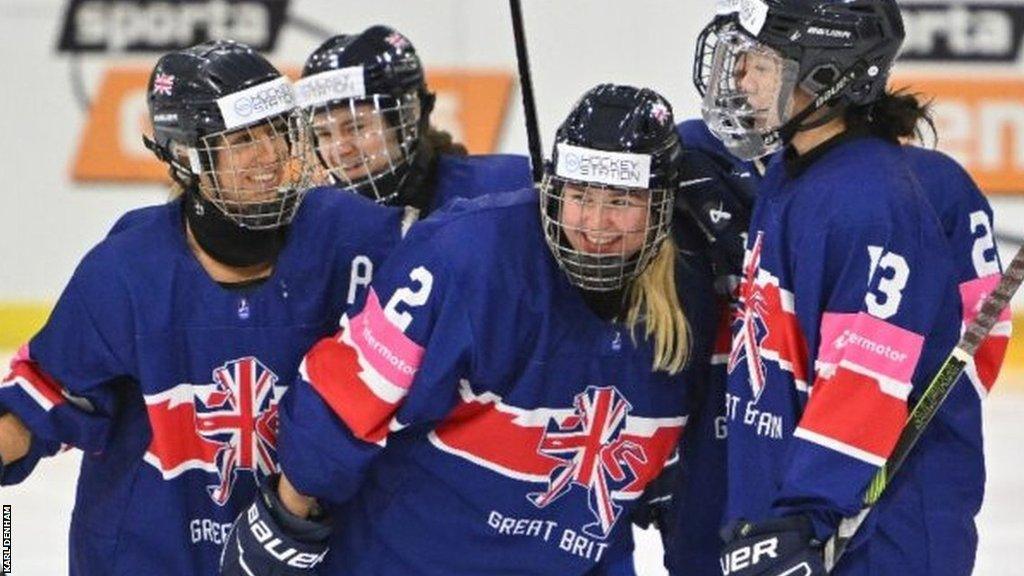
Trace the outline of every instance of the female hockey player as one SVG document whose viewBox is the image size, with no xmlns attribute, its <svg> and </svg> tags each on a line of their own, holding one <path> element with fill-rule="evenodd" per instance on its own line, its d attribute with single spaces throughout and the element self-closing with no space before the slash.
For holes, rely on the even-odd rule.
<svg viewBox="0 0 1024 576">
<path fill-rule="evenodd" d="M 267 485 L 252 507 L 240 516 L 225 550 L 222 574 L 299 574 L 323 562 L 322 574 L 586 574 L 629 553 L 627 518 L 644 486 L 661 470 L 685 423 L 685 367 L 704 302 L 677 302 L 675 247 L 668 234 L 681 151 L 668 104 L 651 90 L 603 84 L 586 93 L 557 132 L 553 157 L 539 191 L 528 189 L 457 204 L 416 225 L 376 278 L 360 311 L 343 318 L 341 333 L 314 346 L 300 368 L 300 379 L 282 401 L 280 441 L 283 477 Z"/>
<path fill-rule="evenodd" d="M 310 117 L 314 133 L 315 153 L 333 185 L 355 191 L 380 203 L 413 207 L 423 214 L 441 206 L 453 197 L 471 197 L 480 194 L 521 189 L 531 185 L 530 167 L 526 156 L 502 154 L 467 156 L 463 146 L 452 141 L 451 135 L 432 126 L 430 120 L 436 96 L 428 91 L 421 62 L 411 42 L 395 29 L 377 24 L 355 35 L 341 34 L 328 39 L 309 56 L 295 89 L 299 104 Z"/>
<path fill-rule="evenodd" d="M 148 83 L 148 104 L 154 132 L 146 144 L 167 164 L 180 195 L 171 203 L 130 212 L 80 263 L 45 326 L 18 355 L 0 390 L 0 411 L 5 412 L 0 445 L 4 484 L 22 481 L 39 459 L 66 444 L 84 452 L 70 536 L 70 574 L 207 576 L 213 574 L 231 522 L 254 495 L 258 479 L 276 470 L 277 401 L 309 346 L 336 329 L 336 320 L 368 285 L 372 270 L 399 240 L 403 211 L 329 189 L 306 191 L 305 142 L 290 83 L 262 57 L 242 44 L 220 41 L 172 52 L 159 59 Z"/>
<path fill-rule="evenodd" d="M 955 269 L 943 231 L 913 174 L 908 152 L 898 144 L 912 135 L 927 111 L 914 97 L 886 92 L 885 81 L 904 34 L 898 7 L 892 0 L 858 0 L 843 3 L 773 0 L 753 4 L 710 25 L 699 43 L 696 72 L 708 125 L 732 153 L 749 160 L 787 147 L 768 167 L 752 218 L 731 354 L 725 408 L 728 431 L 728 520 L 734 521 L 720 561 L 724 572 L 734 574 L 823 573 L 819 545 L 835 531 L 839 519 L 856 513 L 869 480 L 889 455 L 906 419 L 907 411 L 956 340 L 959 324 Z M 976 391 L 962 385 L 939 414 L 836 569 L 837 573 L 969 574 L 976 542 L 972 519 L 981 502 L 983 474 L 979 407 Z M 979 257 L 994 262 L 994 251 L 983 245 Z M 984 237 L 985 227 L 975 226 L 971 232 Z"/>
<path fill-rule="evenodd" d="M 691 387 L 690 412 L 678 476 L 667 484 L 662 482 L 658 495 L 649 495 L 659 509 L 656 514 L 665 550 L 665 565 L 673 575 L 720 575 L 719 561 L 721 520 L 725 505 L 726 434 L 724 398 L 730 339 L 719 338 L 705 386 Z M 716 289 L 724 301 L 728 299 L 732 276 L 738 276 L 742 266 L 742 254 L 738 259 L 731 247 L 741 243 L 738 232 L 747 230 L 751 207 L 762 173 L 756 164 L 733 157 L 698 118 L 681 123 L 677 128 L 684 145 L 684 180 L 704 180 L 687 189 L 687 194 L 677 202 L 677 218 L 692 219 L 697 212 L 712 240 L 705 248 L 715 261 Z M 913 145 L 903 146 L 913 172 L 942 225 L 952 255 L 961 294 L 974 296 L 964 300 L 961 312 L 964 323 L 971 321 L 978 297 L 983 297 L 997 283 L 1001 269 L 994 247 L 991 206 L 968 174 L 955 160 L 936 150 Z M 979 403 L 986 395 L 995 381 L 1004 358 L 1010 334 L 1009 319 L 1004 319 L 984 342 L 966 376 L 968 383 L 957 383 L 977 392 L 963 396 L 962 401 Z M 728 336 L 728 310 L 722 311 L 723 333 Z M 722 222 L 721 212 L 729 214 L 729 223 Z"/>
</svg>

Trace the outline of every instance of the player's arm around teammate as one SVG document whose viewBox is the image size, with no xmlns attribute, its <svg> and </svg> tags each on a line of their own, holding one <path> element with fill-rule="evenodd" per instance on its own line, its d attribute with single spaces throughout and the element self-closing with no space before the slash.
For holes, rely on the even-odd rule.
<svg viewBox="0 0 1024 576">
<path fill-rule="evenodd" d="M 376 278 L 362 309 L 345 317 L 339 336 L 321 342 L 307 354 L 297 383 L 283 400 L 281 417 L 282 482 L 268 489 L 240 519 L 225 550 L 223 573 L 298 573 L 324 561 L 321 570 L 334 574 L 582 574 L 629 553 L 626 518 L 644 486 L 660 471 L 685 423 L 685 388 L 678 374 L 686 365 L 691 335 L 675 292 L 676 250 L 668 236 L 680 151 L 668 104 L 652 91 L 604 84 L 585 94 L 558 131 L 553 160 L 541 187 L 459 203 L 416 225 Z M 305 514 L 312 512 L 310 496 L 334 518 L 330 549 Z"/>
<path fill-rule="evenodd" d="M 153 132 L 146 145 L 169 167 L 177 194 L 169 203 L 131 212 L 82 260 L 43 329 L 18 353 L 0 389 L 0 407 L 6 412 L 0 449 L 5 463 L 3 483 L 20 482 L 40 459 L 65 445 L 81 449 L 84 454 L 70 536 L 71 574 L 208 575 L 214 573 L 229 524 L 254 493 L 257 479 L 276 470 L 276 405 L 287 382 L 278 376 L 293 373 L 307 347 L 336 328 L 330 318 L 343 312 L 367 287 L 373 268 L 399 239 L 402 213 L 355 196 L 307 189 L 303 129 L 289 81 L 253 49 L 238 43 L 218 41 L 172 52 L 158 59 L 146 89 Z M 25 426 L 11 443 L 6 435 L 15 416 Z"/>
</svg>

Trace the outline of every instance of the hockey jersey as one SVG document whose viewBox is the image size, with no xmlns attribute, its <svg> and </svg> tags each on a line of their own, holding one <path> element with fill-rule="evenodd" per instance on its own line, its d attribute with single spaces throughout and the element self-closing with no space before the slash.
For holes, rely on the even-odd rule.
<svg viewBox="0 0 1024 576">
<path fill-rule="evenodd" d="M 490 154 L 486 155 L 439 155 L 433 196 L 429 211 L 432 212 L 442 207 L 455 198 L 470 198 L 486 194 L 514 191 L 532 186 L 532 177 L 529 158 L 523 155 L 503 154 Z"/>
<path fill-rule="evenodd" d="M 320 338 L 336 330 L 337 319 L 368 285 L 373 270 L 399 241 L 402 212 L 327 188 L 309 191 L 293 223 L 272 275 L 256 288 L 233 290 L 222 288 L 206 274 L 185 243 L 181 200 L 136 211 L 82 260 L 43 329 L 22 350 L 0 388 L 0 407 L 18 415 L 33 433 L 33 444 L 54 449 L 64 443 L 84 452 L 70 534 L 70 572 L 74 575 L 208 575 L 216 573 L 220 547 L 234 518 L 254 496 L 257 479 L 276 470 L 277 403 L 305 351 Z M 41 454 L 13 463 L 4 483 L 23 479 Z"/>
<path fill-rule="evenodd" d="M 683 446 L 683 482 L 677 486 L 664 535 L 666 565 L 672 574 L 719 574 L 717 559 L 721 542 L 718 535 L 725 502 L 725 469 L 726 447 L 725 402 L 693 401 L 691 422 Z M 992 237 L 992 219 L 989 204 L 965 171 L 952 159 L 938 151 L 905 145 L 904 149 L 912 170 L 928 200 L 940 218 L 952 255 L 965 305 L 961 310 L 965 323 L 973 317 L 976 304 L 996 285 L 1000 268 Z M 957 386 L 950 402 L 976 403 L 993 384 L 1004 356 L 1010 332 L 1008 311 L 968 367 L 967 374 Z M 734 159 L 709 132 L 700 120 L 689 120 L 678 126 L 686 144 L 711 154 L 721 154 L 723 160 L 734 164 L 727 177 L 749 179 L 752 185 L 759 184 L 760 178 L 753 164 Z M 725 369 L 730 347 L 727 315 L 713 358 L 706 398 L 722 398 L 725 392 Z M 976 539 L 972 523 L 964 532 L 970 551 Z M 974 449 L 981 454 L 980 434 Z M 971 384 L 978 394 L 970 394 Z M 983 479 L 983 468 L 976 472 Z M 975 458 L 975 463 L 980 466 L 981 458 Z"/>
<path fill-rule="evenodd" d="M 724 398 L 727 361 L 730 347 L 728 313 L 722 317 L 705 398 L 711 398 L 710 403 L 695 398 L 687 434 L 683 443 L 683 482 L 678 484 L 663 535 L 666 565 L 672 574 L 719 574 L 718 554 L 721 544 L 718 534 L 725 503 L 725 470 L 726 446 L 725 403 L 714 399 Z M 922 190 L 939 217 L 949 244 L 965 305 L 962 309 L 965 323 L 973 317 L 974 306 L 995 284 L 1001 270 L 992 238 L 992 213 L 988 202 L 966 172 L 952 159 L 938 151 L 906 145 L 904 150 Z M 1009 315 L 1005 315 L 969 366 L 967 377 L 981 397 L 992 386 L 1004 356 L 1010 332 Z M 731 156 L 700 120 L 688 120 L 677 127 L 686 145 L 720 157 L 735 166 L 727 172 L 734 182 L 748 179 L 753 187 L 760 184 L 760 176 L 752 163 L 738 160 Z M 964 382 L 959 382 L 954 397 L 968 403 L 973 402 L 971 393 L 962 398 Z M 975 534 L 971 526 L 964 536 L 970 541 Z"/>
<path fill-rule="evenodd" d="M 305 356 L 298 381 L 282 399 L 280 442 L 282 470 L 299 491 L 324 501 L 335 511 L 335 532 L 322 574 L 349 574 L 583 574 L 628 553 L 629 514 L 646 484 L 660 471 L 684 427 L 686 376 L 652 372 L 652 351 L 637 328 L 638 345 L 628 328 L 596 317 L 556 264 L 542 236 L 536 191 L 530 189 L 456 202 L 415 226 L 378 275 L 359 310 L 346 317 L 338 337 L 321 341 Z"/>
<path fill-rule="evenodd" d="M 814 150 L 815 161 L 791 172 L 783 156 L 774 158 L 764 179 L 752 220 L 738 314 L 734 320 L 725 406 L 728 429 L 728 489 L 725 521 L 800 513 L 809 514 L 820 537 L 826 537 L 841 517 L 856 513 L 870 479 L 887 458 L 913 404 L 959 336 L 960 304 L 953 261 L 942 229 L 912 173 L 904 149 L 874 138 L 848 134 Z M 938 414 L 837 568 L 837 574 L 888 573 L 895 571 L 910 574 L 969 573 L 975 547 L 963 531 L 972 526 L 983 488 L 980 407 L 973 390 L 960 386 Z"/>
</svg>

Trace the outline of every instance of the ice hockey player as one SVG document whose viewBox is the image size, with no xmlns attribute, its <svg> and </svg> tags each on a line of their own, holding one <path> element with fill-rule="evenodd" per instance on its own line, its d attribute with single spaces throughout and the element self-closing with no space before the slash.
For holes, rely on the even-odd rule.
<svg viewBox="0 0 1024 576">
<path fill-rule="evenodd" d="M 539 191 L 530 189 L 457 203 L 415 226 L 375 279 L 361 310 L 344 318 L 342 332 L 311 349 L 300 370 L 300 378 L 282 401 L 280 443 L 283 476 L 266 484 L 259 499 L 240 517 L 225 550 L 222 574 L 301 574 L 319 564 L 329 574 L 587 574 L 630 553 L 628 516 L 643 489 L 671 454 L 684 424 L 687 353 L 704 308 L 695 302 L 677 302 L 675 248 L 668 235 L 681 152 L 668 103 L 654 91 L 602 84 L 584 95 L 558 130 L 552 160 Z"/>
<path fill-rule="evenodd" d="M 725 505 L 725 444 L 727 432 L 724 401 L 726 372 L 730 344 L 728 310 L 721 316 L 725 338 L 718 338 L 706 386 L 691 387 L 691 411 L 676 480 L 661 482 L 657 492 L 646 495 L 658 509 L 640 512 L 640 524 L 645 525 L 656 519 L 665 549 L 665 565 L 671 574 L 704 575 L 719 574 L 720 524 Z M 715 260 L 716 290 L 723 299 L 733 292 L 742 267 L 742 247 L 754 197 L 764 169 L 765 160 L 745 161 L 732 156 L 699 118 L 683 121 L 676 127 L 684 144 L 684 181 L 694 181 L 676 203 L 677 218 L 700 223 L 706 245 L 693 248 L 706 251 Z M 903 146 L 915 177 L 938 216 L 951 250 L 962 295 L 970 295 L 961 310 L 965 323 L 970 321 L 978 301 L 996 284 L 1001 270 L 994 243 L 991 205 L 966 171 L 955 160 L 937 150 L 914 145 Z M 1010 321 L 1004 318 L 985 342 L 959 386 L 973 387 L 981 400 L 993 386 L 1003 361 L 1010 334 Z"/>
<path fill-rule="evenodd" d="M 261 56 L 243 44 L 218 41 L 168 53 L 159 59 L 149 79 L 147 98 L 154 131 L 147 144 L 169 168 L 178 194 L 173 202 L 128 213 L 117 229 L 83 258 L 46 324 L 16 356 L 0 390 L 0 450 L 3 484 L 22 482 L 39 460 L 65 446 L 81 449 L 83 458 L 70 534 L 70 574 L 208 575 L 216 573 L 220 551 L 235 517 L 255 496 L 258 480 L 276 470 L 277 401 L 310 346 L 336 329 L 336 321 L 368 286 L 371 273 L 400 238 L 402 211 L 328 189 L 305 192 L 309 169 L 302 163 L 301 116 L 296 115 L 291 83 Z"/>
<path fill-rule="evenodd" d="M 656 515 L 665 551 L 665 564 L 671 575 L 719 575 L 720 524 L 725 505 L 726 434 L 724 393 L 730 338 L 719 339 L 712 357 L 711 375 L 704 386 L 691 388 L 691 409 L 677 478 L 669 485 L 663 482 L 658 493 L 647 495 L 659 509 L 642 514 L 647 523 Z M 1001 269 L 994 244 L 991 206 L 968 174 L 956 161 L 939 151 L 907 144 L 904 149 L 918 182 L 939 217 L 953 257 L 963 303 L 961 311 L 965 323 L 972 319 L 977 302 L 996 285 Z M 741 258 L 728 265 L 722 260 L 734 254 L 728 249 L 738 243 L 734 234 L 745 229 L 751 213 L 743 199 L 753 200 L 762 173 L 755 163 L 734 158 L 708 130 L 701 119 L 683 121 L 678 127 L 682 139 L 687 167 L 694 166 L 694 147 L 707 156 L 702 165 L 708 172 L 684 174 L 684 178 L 704 180 L 690 188 L 689 194 L 702 200 L 683 207 L 685 195 L 677 204 L 677 211 L 703 211 L 702 219 L 713 240 L 705 249 L 715 258 L 718 294 L 726 296 L 732 279 L 741 269 Z M 985 341 L 958 387 L 975 388 L 977 402 L 986 397 L 995 381 L 1004 358 L 1010 334 L 1010 321 L 1004 318 Z M 725 335 L 729 328 L 727 312 L 723 315 Z"/>
<path fill-rule="evenodd" d="M 894 2 L 838 3 L 773 1 L 762 4 L 764 19 L 742 12 L 715 20 L 699 42 L 698 71 L 710 128 L 734 154 L 750 159 L 790 146 L 770 164 L 753 217 L 725 405 L 728 426 L 729 498 L 727 518 L 738 521 L 721 558 L 721 569 L 734 574 L 780 574 L 804 562 L 821 563 L 814 543 L 829 537 L 840 517 L 856 512 L 867 481 L 892 448 L 907 409 L 956 338 L 958 301 L 951 277 L 964 281 L 965 303 L 991 289 L 991 274 L 998 271 L 987 205 L 971 211 L 945 197 L 934 203 L 941 215 L 953 214 L 944 232 L 911 172 L 931 172 L 922 166 L 942 165 L 959 178 L 945 184 L 976 192 L 964 175 L 935 154 L 896 145 L 912 135 L 925 110 L 910 96 L 885 92 L 885 80 L 904 31 Z M 870 522 L 837 569 L 842 574 L 892 571 L 970 573 L 976 544 L 973 521 L 982 497 L 983 471 L 978 391 L 960 385 Z M 981 392 L 991 383 L 1006 341 L 996 338 L 972 378 Z M 944 236 L 954 239 L 954 251 L 968 245 L 977 256 L 968 268 L 962 257 L 951 263 Z M 743 555 L 774 538 L 784 545 L 773 554 Z M 970 225 L 955 231 L 960 224 L 965 211 Z"/>
<path fill-rule="evenodd" d="M 403 34 L 388 26 L 375 25 L 358 34 L 341 34 L 328 39 L 309 56 L 295 88 L 300 106 L 310 115 L 314 133 L 315 154 L 335 186 L 353 190 L 380 203 L 413 207 L 424 215 L 456 197 L 462 198 L 529 187 L 532 181 L 528 158 L 510 154 L 468 155 L 462 145 L 453 142 L 451 135 L 432 126 L 430 120 L 435 101 L 425 82 L 423 67 L 413 45 Z"/>
</svg>

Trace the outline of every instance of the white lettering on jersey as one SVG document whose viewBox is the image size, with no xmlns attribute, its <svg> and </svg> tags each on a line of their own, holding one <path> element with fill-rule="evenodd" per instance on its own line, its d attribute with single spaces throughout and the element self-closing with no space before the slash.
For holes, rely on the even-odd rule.
<svg viewBox="0 0 1024 576">
<path fill-rule="evenodd" d="M 865 296 L 865 303 L 870 314 L 880 319 L 887 319 L 897 314 L 902 298 L 902 292 L 909 278 L 910 271 L 907 262 L 901 255 L 891 252 L 885 252 L 881 246 L 867 246 L 871 262 L 869 273 L 869 290 Z M 880 301 L 878 292 L 885 296 Z M 872 284 L 876 284 L 875 288 L 871 288 Z"/>
<path fill-rule="evenodd" d="M 433 274 L 422 265 L 410 271 L 410 279 L 418 284 L 419 288 L 415 290 L 408 287 L 404 287 L 397 289 L 384 308 L 384 315 L 390 322 L 404 332 L 412 322 L 412 315 L 407 311 L 399 312 L 396 308 L 401 303 L 409 307 L 418 307 L 426 303 L 432 289 L 433 279 Z"/>
<path fill-rule="evenodd" d="M 976 273 L 979 278 L 1000 273 L 991 223 L 984 211 L 980 210 L 970 213 L 970 228 L 974 241 L 972 249 L 972 262 Z"/>
<path fill-rule="evenodd" d="M 373 269 L 373 264 L 369 257 L 362 255 L 358 255 L 352 260 L 350 272 L 349 289 L 347 297 L 347 304 L 350 305 L 354 304 L 359 291 L 369 285 L 372 279 Z"/>
</svg>

